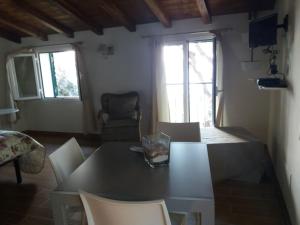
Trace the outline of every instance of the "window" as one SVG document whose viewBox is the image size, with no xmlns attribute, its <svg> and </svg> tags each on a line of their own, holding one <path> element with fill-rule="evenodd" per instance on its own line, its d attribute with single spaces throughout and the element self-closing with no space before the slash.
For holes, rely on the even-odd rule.
<svg viewBox="0 0 300 225">
<path fill-rule="evenodd" d="M 8 70 L 10 75 L 10 83 L 12 87 L 15 100 L 26 100 L 42 98 L 72 98 L 79 99 L 80 95 L 78 81 L 78 75 L 76 63 L 76 52 L 72 49 L 68 49 L 64 51 L 39 51 L 35 54 L 16 55 L 10 59 Z"/>
<path fill-rule="evenodd" d="M 44 91 L 44 95 L 46 98 L 51 97 L 66 97 L 77 98 L 79 97 L 78 80 L 76 65 L 75 51 L 63 51 L 65 52 L 60 52 L 40 53 L 39 56 L 43 87 Z"/>
<path fill-rule="evenodd" d="M 8 71 L 10 75 L 10 85 L 12 89 L 15 99 L 25 99 L 23 100 L 40 98 L 40 88 L 37 75 L 38 71 L 38 68 L 35 62 L 35 54 L 20 54 L 10 59 L 8 66 Z"/>
<path fill-rule="evenodd" d="M 200 122 L 200 126 L 205 127 L 211 127 L 214 123 L 213 114 L 213 105 L 214 100 L 213 96 L 214 80 L 214 40 L 203 40 L 199 41 L 187 41 L 171 43 L 163 47 L 163 56 L 166 79 L 166 86 L 170 111 L 170 122 Z"/>
</svg>

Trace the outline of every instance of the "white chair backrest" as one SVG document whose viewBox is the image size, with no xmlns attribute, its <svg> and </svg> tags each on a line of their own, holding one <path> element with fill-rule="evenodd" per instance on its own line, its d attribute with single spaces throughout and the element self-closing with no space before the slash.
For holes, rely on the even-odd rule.
<svg viewBox="0 0 300 225">
<path fill-rule="evenodd" d="M 129 225 L 171 225 L 170 219 L 168 213 L 166 206 L 163 200 L 144 202 L 128 202 L 112 200 L 100 197 L 84 192 L 80 191 L 80 196 L 82 200 L 86 213 L 87 219 L 89 225 Z"/>
<path fill-rule="evenodd" d="M 160 132 L 164 133 L 171 137 L 171 141 L 176 142 L 199 142 L 201 141 L 200 132 L 200 127 L 198 122 L 186 123 L 175 123 L 159 122 L 157 127 L 157 131 Z"/>
<path fill-rule="evenodd" d="M 84 160 L 84 157 L 82 153 L 81 148 L 74 137 L 73 137 L 51 154 L 49 156 L 50 161 L 56 177 L 57 183 L 59 184 L 71 174 L 77 167 L 81 165 Z"/>
</svg>

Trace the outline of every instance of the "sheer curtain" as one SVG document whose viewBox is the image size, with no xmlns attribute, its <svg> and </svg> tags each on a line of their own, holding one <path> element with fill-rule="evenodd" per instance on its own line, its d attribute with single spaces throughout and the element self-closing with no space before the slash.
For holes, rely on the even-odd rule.
<svg viewBox="0 0 300 225">
<path fill-rule="evenodd" d="M 165 74 L 164 63 L 163 52 L 164 42 L 162 38 L 154 38 L 151 45 L 152 51 L 152 132 L 154 133 L 156 130 L 158 122 L 170 122 L 170 111 L 169 107 L 167 91 L 166 86 L 166 79 Z"/>
<path fill-rule="evenodd" d="M 12 93 L 10 81 L 9 76 L 12 76 L 9 73 L 9 68 L 10 64 L 9 63 L 10 57 L 8 56 L 6 60 L 6 75 L 7 73 L 6 79 L 7 85 L 5 85 L 5 89 L 6 97 L 7 102 L 6 102 L 9 108 L 17 108 L 17 105 L 15 101 Z M 16 123 L 18 119 L 17 114 L 18 113 L 11 113 L 9 116 L 9 121 L 7 122 L 11 123 L 9 124 Z"/>
<path fill-rule="evenodd" d="M 78 69 L 81 97 L 83 105 L 83 112 L 82 116 L 83 126 L 83 130 L 85 134 L 95 132 L 97 128 L 96 112 L 94 106 L 91 95 L 92 96 L 88 74 L 86 69 L 84 60 L 79 44 L 72 44 L 72 45 L 76 52 L 76 60 Z"/>
<path fill-rule="evenodd" d="M 221 34 L 216 34 L 216 81 L 217 90 L 216 107 L 216 122 L 215 126 L 218 127 L 222 127 L 223 125 L 223 119 L 224 99 L 223 79 L 224 71 L 223 58 L 223 54 L 222 43 Z"/>
</svg>

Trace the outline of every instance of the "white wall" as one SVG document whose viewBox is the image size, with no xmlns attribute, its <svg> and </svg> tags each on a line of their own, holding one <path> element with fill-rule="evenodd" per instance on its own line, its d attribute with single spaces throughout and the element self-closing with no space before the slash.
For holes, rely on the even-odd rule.
<svg viewBox="0 0 300 225">
<path fill-rule="evenodd" d="M 266 141 L 268 122 L 269 97 L 268 93 L 259 92 L 254 82 L 247 79 L 252 76 L 250 72 L 242 72 L 240 64 L 240 60 L 249 60 L 249 52 L 247 40 L 243 38 L 247 35 L 248 22 L 247 19 L 247 14 L 236 14 L 238 15 L 219 16 L 213 18 L 213 24 L 207 25 L 203 25 L 200 18 L 178 21 L 174 22 L 172 28 L 164 29 L 161 24 L 155 23 L 137 26 L 137 32 L 131 33 L 123 28 L 118 28 L 104 29 L 104 36 L 98 36 L 89 31 L 83 32 L 76 32 L 75 39 L 68 39 L 61 35 L 51 35 L 48 42 L 44 42 L 31 38 L 23 39 L 23 46 L 35 45 L 34 46 L 80 41 L 83 42 L 83 52 L 92 84 L 93 100 L 97 110 L 100 106 L 100 97 L 103 92 L 121 92 L 133 90 L 137 90 L 140 94 L 143 114 L 144 115 L 142 123 L 143 131 L 147 132 L 150 122 L 151 100 L 151 51 L 149 43 L 149 39 L 140 37 L 143 35 L 189 32 L 193 31 L 206 30 L 209 28 L 233 28 L 233 30 L 225 32 L 223 36 L 224 53 L 226 72 L 224 76 L 225 102 L 226 106 L 225 121 L 225 125 L 238 126 L 242 126 L 248 129 L 264 141 Z M 82 127 L 81 121 L 82 115 L 82 108 L 80 102 L 60 102 L 56 100 L 48 101 L 41 101 L 24 102 L 22 109 L 22 118 L 26 120 L 28 129 L 36 130 L 82 132 Z M 114 44 L 116 54 L 105 60 L 97 50 L 101 43 L 110 44 Z"/>
<path fill-rule="evenodd" d="M 241 29 L 242 33 L 235 31 L 224 35 L 224 40 L 223 44 L 225 72 L 224 81 L 224 94 L 225 100 L 224 119 L 225 125 L 245 127 L 263 141 L 266 142 L 268 130 L 268 120 L 270 93 L 268 92 L 258 90 L 255 78 L 259 77 L 266 73 L 267 69 L 267 65 L 264 65 L 262 70 L 258 71 L 244 71 L 241 67 L 241 61 L 249 61 L 250 57 L 248 45 L 248 40 L 243 40 L 244 35 L 247 34 L 247 25 Z M 265 56 L 262 55 L 261 49 L 255 49 L 255 60 L 265 60 Z"/>
<path fill-rule="evenodd" d="M 287 34 L 282 31 L 279 36 L 281 40 L 281 49 L 282 61 L 281 70 L 287 74 L 287 79 L 289 83 L 289 89 L 275 93 L 273 93 L 270 114 L 271 121 L 270 126 L 269 146 L 271 146 L 272 156 L 281 187 L 283 191 L 284 195 L 291 218 L 294 225 L 300 224 L 300 150 L 300 123 L 299 119 L 300 111 L 300 63 L 299 65 L 300 56 L 300 0 L 280 0 L 278 7 L 280 14 L 280 23 L 285 14 L 289 14 L 289 30 Z"/>
</svg>

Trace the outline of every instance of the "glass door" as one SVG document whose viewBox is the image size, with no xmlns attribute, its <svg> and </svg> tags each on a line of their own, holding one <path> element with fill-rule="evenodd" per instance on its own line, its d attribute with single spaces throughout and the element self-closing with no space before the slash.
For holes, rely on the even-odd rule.
<svg viewBox="0 0 300 225">
<path fill-rule="evenodd" d="M 214 77 L 214 62 L 215 58 L 214 53 L 214 40 L 210 39 L 209 40 L 199 41 L 185 41 L 167 44 L 163 49 L 163 56 L 166 81 L 166 87 L 170 112 L 170 121 L 175 123 L 178 122 L 199 122 L 201 127 L 210 127 L 214 126 L 214 85 L 215 81 Z"/>
<path fill-rule="evenodd" d="M 188 55 L 189 63 L 188 61 L 189 81 L 189 122 L 200 122 L 200 127 L 210 127 L 214 125 L 213 118 L 214 113 L 213 112 L 213 95 L 214 71 L 213 64 L 214 56 L 213 45 L 214 45 L 213 41 L 199 41 L 195 42 L 189 42 L 188 49 Z"/>
</svg>

